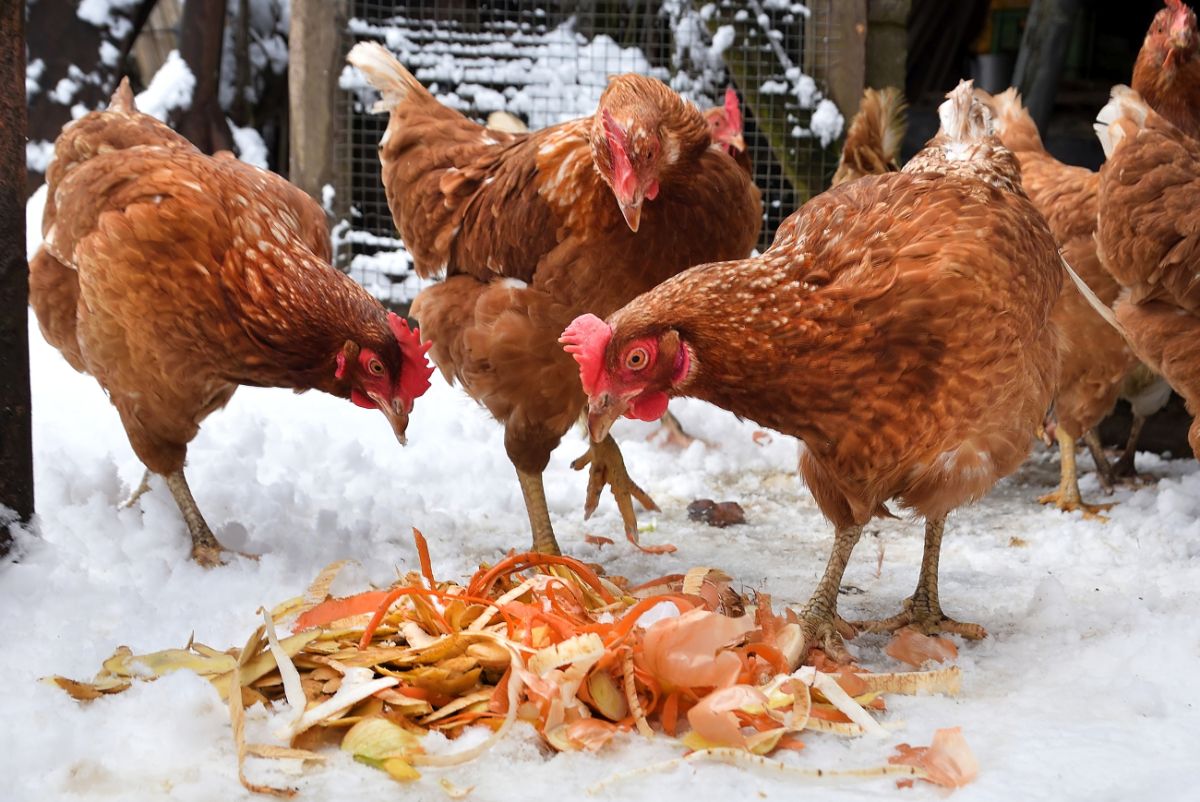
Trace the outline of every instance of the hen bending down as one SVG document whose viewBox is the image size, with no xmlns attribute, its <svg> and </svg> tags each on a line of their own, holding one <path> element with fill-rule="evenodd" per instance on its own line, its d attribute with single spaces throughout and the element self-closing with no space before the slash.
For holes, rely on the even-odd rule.
<svg viewBox="0 0 1200 802">
<path fill-rule="evenodd" d="M 1057 491 L 1038 500 L 1066 511 L 1082 510 L 1085 516 L 1094 516 L 1110 506 L 1084 503 L 1079 491 L 1075 456 L 1076 442 L 1086 437 L 1103 484 L 1111 484 L 1109 466 L 1094 428 L 1113 410 L 1126 377 L 1138 364 L 1122 336 L 1093 307 L 1073 284 L 1067 285 L 1060 296 L 1051 315 L 1063 336 L 1059 382 L 1054 401 L 1057 440 L 1060 448 L 1060 482 Z M 1097 254 L 1095 238 L 1099 174 L 1085 168 L 1063 164 L 1045 150 L 1035 124 L 1014 88 L 992 97 L 978 93 L 994 112 L 998 137 L 1020 161 L 1023 188 L 1045 219 L 1066 260 L 1104 304 L 1114 304 L 1121 288 L 1102 266 Z"/>
<path fill-rule="evenodd" d="M 1183 396 L 1192 415 L 1200 415 L 1200 279 L 1200 143 L 1151 109 L 1133 89 L 1114 87 L 1111 101 L 1100 111 L 1096 128 L 1107 158 L 1100 171 L 1098 245 L 1103 264 L 1126 290 L 1116 305 L 1116 314 L 1137 355 Z M 1196 457 L 1200 459 L 1200 417 L 1195 417 L 1189 431 L 1189 442 Z"/>
<path fill-rule="evenodd" d="M 387 50 L 376 44 L 361 43 L 348 56 L 384 96 L 380 106 L 392 112 L 380 149 L 385 187 L 394 219 L 419 274 L 429 278 L 444 270 L 445 280 L 419 294 L 412 311 L 433 343 L 434 362 L 505 426 L 505 449 L 519 476 L 537 551 L 559 551 L 545 502 L 542 474 L 559 440 L 580 417 L 586 402 L 573 363 L 555 344 L 561 330 L 584 311 L 603 315 L 689 266 L 714 259 L 743 257 L 751 251 L 761 226 L 761 199 L 746 173 L 713 142 L 702 114 L 659 81 L 633 74 L 614 77 L 603 93 L 597 114 L 523 135 L 489 131 L 440 104 Z M 592 465 L 586 511 L 589 515 L 605 482 L 613 489 L 630 540 L 637 535 L 632 499 L 653 504 L 629 479 L 615 441 L 608 437 L 596 442 L 576 466 Z M 665 403 L 654 411 L 655 420 L 665 412 Z"/>
<path fill-rule="evenodd" d="M 812 199 L 784 223 L 770 249 L 758 258 L 699 266 L 661 284 L 604 320 L 580 316 L 561 338 L 576 359 L 589 400 L 589 426 L 596 439 L 622 414 L 639 416 L 672 395 L 694 396 L 801 439 L 807 448 L 800 469 L 818 504 L 836 528 L 835 544 L 826 571 L 801 616 L 807 646 L 821 645 L 836 659 L 847 660 L 837 609 L 837 590 L 851 552 L 868 520 L 890 514 L 885 504 L 894 498 L 926 519 L 924 556 L 916 590 L 898 617 L 865 626 L 881 630 L 910 624 L 925 632 L 950 631 L 982 638 L 983 628 L 953 621 L 943 613 L 938 594 L 938 556 L 947 513 L 980 497 L 1021 463 L 1050 399 L 1057 373 L 1058 332 L 1049 317 L 1064 275 L 1053 236 L 1020 187 L 1017 160 L 991 135 L 988 115 L 963 82 L 940 109 L 942 130 L 901 172 L 852 181 Z"/>
<path fill-rule="evenodd" d="M 164 476 L 191 533 L 193 557 L 207 566 L 219 561 L 220 546 L 197 508 L 183 473 L 187 448 L 205 416 L 226 404 L 239 384 L 321 390 L 383 412 L 402 443 L 413 401 L 428 388 L 431 372 L 417 333 L 328 263 L 329 246 L 324 214 L 315 202 L 279 177 L 227 157 L 210 158 L 153 118 L 137 112 L 127 81 L 121 83 L 107 111 L 90 113 L 65 128 L 56 143 L 43 222 L 44 242 L 30 264 L 30 300 L 44 335 L 76 369 L 94 375 L 116 407 L 135 453 L 150 471 Z"/>
</svg>

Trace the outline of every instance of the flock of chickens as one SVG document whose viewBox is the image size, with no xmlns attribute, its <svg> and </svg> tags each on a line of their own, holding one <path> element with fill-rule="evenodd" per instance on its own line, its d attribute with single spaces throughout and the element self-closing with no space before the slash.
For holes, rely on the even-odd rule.
<svg viewBox="0 0 1200 802">
<path fill-rule="evenodd" d="M 619 416 L 661 419 L 670 397 L 691 395 L 800 439 L 802 475 L 837 534 L 826 572 L 800 616 L 807 644 L 848 662 L 845 635 L 904 627 L 982 638 L 983 628 L 946 617 L 938 597 L 938 554 L 948 512 L 979 498 L 1026 458 L 1038 427 L 1056 430 L 1064 464 L 1059 507 L 1093 509 L 1080 501 L 1074 467 L 1076 439 L 1091 441 L 1105 477 L 1109 466 L 1090 431 L 1138 377 L 1158 373 L 1200 413 L 1200 113 L 1200 56 L 1195 14 L 1178 0 L 1167 0 L 1141 47 L 1130 88 L 1116 87 L 1096 126 L 1108 160 L 1097 174 L 1048 156 L 1015 90 L 992 97 L 961 83 L 940 108 L 940 132 L 901 170 L 897 162 L 904 104 L 898 93 L 869 91 L 847 139 L 835 186 L 788 217 L 767 252 L 750 257 L 763 220 L 732 89 L 723 106 L 702 113 L 659 81 L 632 74 L 613 77 L 594 115 L 531 133 L 487 129 L 444 107 L 381 45 L 361 43 L 348 56 L 378 90 L 391 119 L 379 147 L 390 210 L 419 275 L 444 279 L 420 293 L 412 309 L 420 334 L 332 266 L 325 213 L 284 179 L 221 154 L 211 158 L 136 107 L 124 82 L 108 108 L 67 125 L 56 144 L 40 248 L 30 265 L 31 299 L 44 335 L 76 369 L 95 375 L 116 406 L 138 458 L 166 481 L 186 520 L 197 561 L 215 565 L 222 551 L 195 504 L 182 471 L 188 446 L 202 421 L 242 384 L 320 390 L 384 412 L 402 443 L 413 404 L 428 387 L 432 361 L 499 420 L 527 505 L 535 550 L 557 552 L 541 478 L 552 451 L 583 414 L 593 443 L 573 467 L 590 467 L 586 512 L 608 485 L 635 540 L 634 502 L 654 503 L 630 478 L 609 428 Z M 865 523 L 889 512 L 892 500 L 925 519 L 925 550 L 916 591 L 888 620 L 850 624 L 837 615 L 837 585 Z M 1192 423 L 1189 441 L 1200 458 L 1200 422 Z"/>
</svg>

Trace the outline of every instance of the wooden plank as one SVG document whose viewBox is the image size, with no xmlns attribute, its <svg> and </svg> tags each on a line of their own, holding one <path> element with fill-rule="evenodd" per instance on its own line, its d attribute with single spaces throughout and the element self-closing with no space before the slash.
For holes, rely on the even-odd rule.
<svg viewBox="0 0 1200 802">
<path fill-rule="evenodd" d="M 344 26 L 342 3 L 331 0 L 292 0 L 289 42 L 290 55 L 288 69 L 290 120 L 289 155 L 289 179 L 320 203 L 324 185 L 334 183 L 335 117 L 337 81 L 342 65 L 340 34 Z"/>
<path fill-rule="evenodd" d="M 0 388 L 0 505 L 15 513 L 19 521 L 29 521 L 34 511 L 30 383 L 28 349 L 28 273 L 25 252 L 25 154 L 24 149 L 26 121 L 25 88 L 24 0 L 0 0 L 0 244 Z M 0 509 L 0 556 L 7 554 L 12 543 L 6 512 Z"/>
</svg>

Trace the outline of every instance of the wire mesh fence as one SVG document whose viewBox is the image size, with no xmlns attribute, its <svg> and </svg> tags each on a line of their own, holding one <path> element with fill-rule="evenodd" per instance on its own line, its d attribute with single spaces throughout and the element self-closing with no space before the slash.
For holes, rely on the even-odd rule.
<svg viewBox="0 0 1200 802">
<path fill-rule="evenodd" d="M 442 102 L 483 124 L 493 112 L 507 112 L 532 130 L 593 113 L 610 74 L 636 72 L 657 77 L 703 108 L 719 104 L 728 85 L 741 95 L 747 146 L 764 200 L 764 226 L 760 249 L 768 246 L 779 223 L 806 199 L 824 188 L 837 162 L 834 141 L 841 132 L 842 118 L 814 81 L 827 73 L 836 47 L 830 24 L 832 0 L 724 0 L 702 3 L 689 0 L 500 0 L 493 2 L 422 0 L 347 0 L 343 54 L 356 42 L 369 39 L 384 43 Z M 403 304 L 419 289 L 387 207 L 376 149 L 388 116 L 369 113 L 374 94 L 348 69 L 342 76 L 338 110 L 336 208 L 342 220 L 335 232 L 339 263 L 383 300 Z"/>
</svg>

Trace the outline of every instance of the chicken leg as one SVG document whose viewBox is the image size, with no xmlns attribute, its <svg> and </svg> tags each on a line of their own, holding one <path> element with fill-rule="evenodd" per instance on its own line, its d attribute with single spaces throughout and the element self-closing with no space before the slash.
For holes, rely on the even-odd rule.
<svg viewBox="0 0 1200 802">
<path fill-rule="evenodd" d="M 192 557 L 203 567 L 214 567 L 222 563 L 221 554 L 222 548 L 205 521 L 196 504 L 181 468 L 167 475 L 165 480 L 184 518 L 192 539 Z"/>
<path fill-rule="evenodd" d="M 561 553 L 555 538 L 547 507 L 542 473 L 525 473 L 518 468 L 517 472 L 520 485 L 523 493 L 533 535 L 533 551 L 556 555 Z"/>
<path fill-rule="evenodd" d="M 855 622 L 853 626 L 865 632 L 890 632 L 909 625 L 923 634 L 930 635 L 942 632 L 957 634 L 969 639 L 981 639 L 986 637 L 986 630 L 978 624 L 959 622 L 944 615 L 940 606 L 938 591 L 938 575 L 940 547 L 945 525 L 945 517 L 926 520 L 923 558 L 916 590 L 912 596 L 904 601 L 902 612 L 890 618 L 878 621 Z"/>
<path fill-rule="evenodd" d="M 1082 501 L 1078 486 L 1075 446 L 1075 439 L 1060 426 L 1056 430 L 1055 435 L 1060 447 L 1061 475 L 1059 487 L 1054 492 L 1038 497 L 1039 504 L 1052 504 L 1062 511 L 1070 512 L 1081 510 L 1085 519 L 1108 520 L 1100 513 L 1111 508 L 1113 504 L 1089 504 Z"/>
<path fill-rule="evenodd" d="M 1132 421 L 1129 435 L 1123 451 L 1112 467 L 1113 476 L 1122 479 L 1130 478 L 1137 479 L 1138 475 L 1135 465 L 1136 451 L 1141 432 L 1146 422 L 1146 417 L 1135 412 Z"/>
<path fill-rule="evenodd" d="M 587 464 L 591 466 L 584 511 L 586 520 L 592 515 L 597 507 L 603 486 L 608 485 L 617 503 L 628 538 L 633 542 L 637 543 L 637 522 L 633 507 L 633 499 L 637 500 L 646 510 L 659 511 L 659 507 L 628 475 L 621 452 L 612 436 L 608 433 L 602 441 L 592 443 L 588 451 L 572 463 L 571 468 L 581 471 Z"/>
<path fill-rule="evenodd" d="M 837 597 L 841 581 L 850 556 L 862 532 L 861 524 L 837 528 L 835 542 L 828 561 L 826 569 L 813 594 L 800 613 L 802 641 L 799 652 L 803 659 L 812 648 L 822 648 L 829 658 L 839 664 L 848 664 L 854 661 L 844 644 L 844 637 L 853 637 L 855 629 L 837 614 Z"/>
<path fill-rule="evenodd" d="M 1103 492 L 1107 495 L 1112 495 L 1114 491 L 1114 474 L 1113 469 L 1105 454 L 1097 428 L 1093 427 L 1086 432 L 1083 439 L 1091 454 L 1096 468 L 1097 477 Z"/>
</svg>

